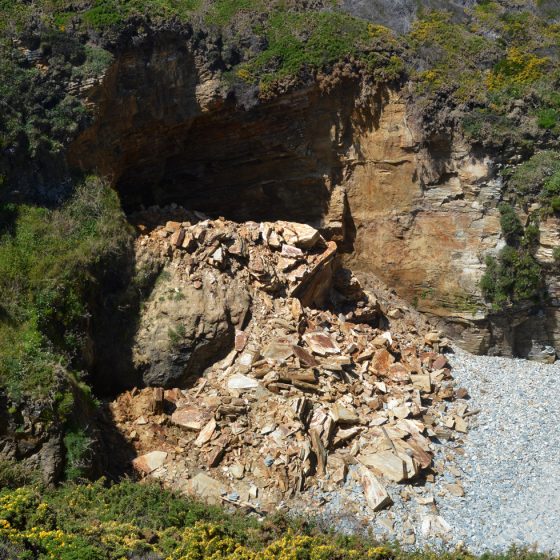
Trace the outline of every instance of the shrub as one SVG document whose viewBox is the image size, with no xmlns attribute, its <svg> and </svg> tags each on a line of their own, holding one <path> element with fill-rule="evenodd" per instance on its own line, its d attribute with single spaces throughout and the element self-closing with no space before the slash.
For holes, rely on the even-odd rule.
<svg viewBox="0 0 560 560">
<path fill-rule="evenodd" d="M 31 484 L 37 482 L 39 477 L 39 473 L 29 468 L 20 462 L 12 460 L 6 460 L 2 459 L 0 462 L 0 488 L 16 488 L 27 484 Z"/>
<path fill-rule="evenodd" d="M 540 128 L 551 129 L 555 127 L 558 121 L 558 113 L 556 109 L 552 108 L 546 108 L 540 110 L 537 114 L 537 123 Z"/>
<path fill-rule="evenodd" d="M 479 86 L 484 80 L 483 68 L 496 59 L 497 52 L 492 40 L 474 32 L 466 26 L 453 22 L 451 14 L 447 12 L 431 11 L 414 23 L 407 39 L 411 47 L 414 60 L 414 74 L 418 82 L 420 91 L 429 93 L 441 90 L 451 93 L 454 100 L 460 103 L 475 100 L 483 102 L 485 98 L 485 90 Z"/>
<path fill-rule="evenodd" d="M 528 160 L 516 167 L 514 171 L 508 173 L 508 184 L 517 193 L 522 197 L 531 196 L 538 196 L 541 192 L 546 181 L 557 173 L 560 173 L 560 153 L 553 151 L 547 150 L 536 153 Z"/>
<path fill-rule="evenodd" d="M 86 433 L 83 429 L 74 427 L 67 431 L 64 437 L 64 443 L 66 454 L 65 476 L 67 480 L 74 480 L 85 476 L 92 445 L 93 441 Z"/>
<path fill-rule="evenodd" d="M 502 203 L 499 207 L 501 228 L 507 243 L 512 244 L 518 243 L 523 234 L 523 227 L 514 209 L 510 204 Z"/>
<path fill-rule="evenodd" d="M 543 76 L 546 67 L 549 63 L 549 58 L 540 58 L 531 53 L 524 52 L 518 47 L 511 47 L 507 52 L 506 57 L 499 62 L 495 67 L 493 71 L 488 77 L 487 84 L 490 90 L 497 90 L 519 86 L 525 86 L 533 83 Z"/>
<path fill-rule="evenodd" d="M 491 256 L 486 257 L 486 270 L 480 284 L 482 293 L 486 300 L 490 302 L 496 311 L 507 306 L 527 301 L 535 301 L 540 298 L 543 289 L 541 267 L 531 254 L 525 250 L 519 250 L 511 246 L 507 246 L 502 249 L 497 259 Z"/>
<path fill-rule="evenodd" d="M 523 243 L 524 247 L 530 248 L 534 248 L 538 245 L 540 233 L 540 229 L 538 223 L 533 221 L 525 228 L 523 239 Z"/>
</svg>

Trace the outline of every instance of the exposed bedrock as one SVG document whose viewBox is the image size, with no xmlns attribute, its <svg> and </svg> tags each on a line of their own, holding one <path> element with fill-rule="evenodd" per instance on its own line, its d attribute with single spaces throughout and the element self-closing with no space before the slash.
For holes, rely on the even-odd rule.
<svg viewBox="0 0 560 560">
<path fill-rule="evenodd" d="M 73 166 L 110 176 L 127 209 L 176 203 L 184 207 L 235 220 L 286 220 L 308 223 L 322 229 L 324 237 L 336 240 L 345 251 L 345 263 L 367 284 L 368 275 L 377 275 L 397 293 L 431 316 L 461 344 L 472 352 L 527 355 L 534 342 L 560 347 L 557 277 L 547 279 L 553 303 L 547 308 L 530 308 L 508 316 L 489 317 L 479 289 L 486 254 L 495 254 L 503 245 L 497 208 L 502 195 L 502 185 L 490 156 L 473 152 L 456 130 L 437 137 L 426 137 L 415 117 L 414 98 L 405 85 L 400 92 L 386 87 L 373 90 L 355 81 L 343 81 L 327 93 L 316 86 L 292 91 L 269 101 L 256 101 L 243 105 L 227 86 L 227 80 L 208 65 L 208 57 L 194 55 L 180 39 L 166 35 L 119 56 L 100 85 L 89 94 L 97 109 L 96 123 L 73 143 L 68 156 Z M 542 223 L 540 258 L 550 260 L 553 247 L 558 245 L 556 221 Z"/>
</svg>

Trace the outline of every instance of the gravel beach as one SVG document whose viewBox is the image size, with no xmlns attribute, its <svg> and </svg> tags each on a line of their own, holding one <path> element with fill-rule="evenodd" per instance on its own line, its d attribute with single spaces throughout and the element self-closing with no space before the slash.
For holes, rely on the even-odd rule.
<svg viewBox="0 0 560 560">
<path fill-rule="evenodd" d="M 397 541 L 406 548 L 420 548 L 427 546 L 449 550 L 461 545 L 473 553 L 506 551 L 513 546 L 534 548 L 539 551 L 560 554 L 560 407 L 558 400 L 560 393 L 560 361 L 551 366 L 523 360 L 471 355 L 456 348 L 455 354 L 447 354 L 457 386 L 467 388 L 470 396 L 467 402 L 472 413 L 469 432 L 451 441 L 441 441 L 435 448 L 434 463 L 444 472 L 432 482 L 418 481 L 410 485 L 387 485 L 394 504 L 390 509 L 371 516 L 366 507 L 362 489 L 353 475 L 353 467 L 342 491 L 328 492 L 314 491 L 314 499 L 321 503 L 319 517 L 326 524 L 344 532 L 366 531 L 381 540 Z M 458 484 L 464 488 L 464 496 L 454 496 L 450 489 Z"/>
<path fill-rule="evenodd" d="M 465 440 L 465 456 L 457 455 L 456 466 L 463 474 L 465 497 L 461 498 L 450 496 L 438 501 L 439 512 L 451 527 L 454 541 L 463 541 L 472 552 L 501 551 L 513 545 L 534 546 L 539 550 L 560 553 L 560 404 L 560 362 L 550 365 L 521 360 L 471 355 L 458 349 L 449 358 L 457 384 L 467 388 L 471 396 L 470 409 L 480 409 Z"/>
</svg>

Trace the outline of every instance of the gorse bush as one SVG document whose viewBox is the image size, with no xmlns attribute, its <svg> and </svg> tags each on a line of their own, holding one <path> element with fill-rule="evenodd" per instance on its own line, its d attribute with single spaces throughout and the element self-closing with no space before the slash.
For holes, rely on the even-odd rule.
<svg viewBox="0 0 560 560">
<path fill-rule="evenodd" d="M 346 537 L 330 532 L 323 532 L 310 524 L 278 517 L 269 517 L 260 522 L 251 517 L 228 514 L 219 508 L 202 505 L 169 492 L 154 484 L 141 485 L 126 481 L 108 487 L 100 482 L 85 485 L 67 484 L 55 490 L 42 490 L 32 486 L 0 490 L 0 550 L 17 552 L 19 560 L 38 559 L 83 560 L 139 558 L 166 560 L 374 560 L 476 560 L 474 556 L 462 550 L 447 553 L 432 551 L 405 552 L 397 547 L 383 546 L 359 536 Z M 484 560 L 551 560 L 549 556 L 521 550 L 515 550 L 500 556 L 484 555 Z"/>
<path fill-rule="evenodd" d="M 534 221 L 523 227 L 514 209 L 511 205 L 504 203 L 499 206 L 501 229 L 507 244 L 500 252 L 497 257 L 487 256 L 486 261 L 486 270 L 481 280 L 480 286 L 484 297 L 491 303 L 494 310 L 499 310 L 518 303 L 531 301 L 536 302 L 540 301 L 545 295 L 545 289 L 542 274 L 542 268 L 533 255 L 534 249 L 538 246 L 539 232 L 538 223 Z"/>
<path fill-rule="evenodd" d="M 481 280 L 481 287 L 484 297 L 491 302 L 494 309 L 498 310 L 513 304 L 528 301 L 538 301 L 542 295 L 542 281 L 541 267 L 531 254 L 524 250 L 516 249 L 510 246 L 506 246 L 501 251 L 497 259 L 491 256 L 486 258 L 486 271 Z"/>
<path fill-rule="evenodd" d="M 524 233 L 523 227 L 513 207 L 508 204 L 504 203 L 499 206 L 500 218 L 500 223 L 503 235 L 509 244 L 517 244 Z"/>
</svg>

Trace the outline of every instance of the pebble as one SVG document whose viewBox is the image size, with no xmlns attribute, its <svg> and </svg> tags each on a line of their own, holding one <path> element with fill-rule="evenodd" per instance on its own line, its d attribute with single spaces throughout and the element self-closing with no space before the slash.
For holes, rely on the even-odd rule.
<svg viewBox="0 0 560 560">
<path fill-rule="evenodd" d="M 390 510 L 395 514 L 394 527 L 388 538 L 401 543 L 404 549 L 420 549 L 425 546 L 450 550 L 461 547 L 475 554 L 505 552 L 513 546 L 532 547 L 541 552 L 560 554 L 560 407 L 554 403 L 560 394 L 560 362 L 550 365 L 516 359 L 472 355 L 457 348 L 453 354 L 447 354 L 458 387 L 466 387 L 470 396 L 467 401 L 470 411 L 480 409 L 479 414 L 471 416 L 468 434 L 460 434 L 461 441 L 442 441 L 436 448 L 434 463 L 444 462 L 444 475 L 435 477 L 435 482 L 412 485 L 394 484 L 387 487 L 394 503 Z M 361 488 L 347 482 L 345 493 L 332 492 L 320 515 L 329 525 L 344 533 L 360 532 L 358 518 L 347 514 L 349 502 L 357 503 L 359 513 L 367 514 Z M 465 496 L 453 495 L 448 488 L 453 481 L 462 485 Z M 389 535 L 378 535 L 380 516 L 370 519 L 370 530 L 382 538 Z M 400 493 L 408 486 L 419 498 L 407 501 Z M 435 497 L 435 504 L 426 498 Z M 316 490 L 317 498 L 323 492 Z"/>
<path fill-rule="evenodd" d="M 466 497 L 457 497 L 447 494 L 438 500 L 439 513 L 451 527 L 451 542 L 454 547 L 462 540 L 465 547 L 475 553 L 492 552 L 504 552 L 513 545 L 533 547 L 542 552 L 560 553 L 560 422 L 559 407 L 552 402 L 560 393 L 560 362 L 550 365 L 524 360 L 472 355 L 458 349 L 448 357 L 457 383 L 467 388 L 470 395 L 469 408 L 482 410 L 474 419 L 464 442 L 465 455 L 454 458 L 455 466 L 469 475 L 461 477 Z M 445 478 L 439 477 L 435 484 L 438 489 L 445 486 Z"/>
</svg>

